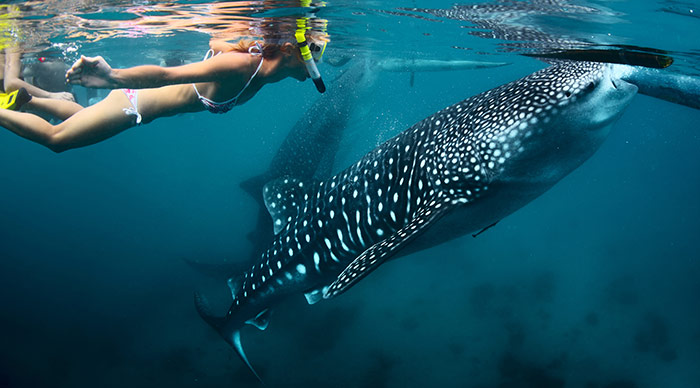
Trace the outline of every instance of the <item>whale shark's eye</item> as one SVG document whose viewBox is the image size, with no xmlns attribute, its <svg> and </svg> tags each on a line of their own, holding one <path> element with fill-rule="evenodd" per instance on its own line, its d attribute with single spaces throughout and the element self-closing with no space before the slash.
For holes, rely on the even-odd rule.
<svg viewBox="0 0 700 388">
<path fill-rule="evenodd" d="M 566 91 L 565 94 L 565 95 L 567 98 L 571 97 L 571 93 L 570 91 Z"/>
<path fill-rule="evenodd" d="M 595 88 L 596 85 L 594 81 L 591 81 L 585 88 L 584 90 L 587 92 L 592 92 Z"/>
</svg>

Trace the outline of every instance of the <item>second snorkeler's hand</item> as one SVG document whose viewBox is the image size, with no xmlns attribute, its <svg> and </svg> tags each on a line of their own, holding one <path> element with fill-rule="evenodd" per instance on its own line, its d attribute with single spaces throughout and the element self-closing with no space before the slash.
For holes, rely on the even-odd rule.
<svg viewBox="0 0 700 388">
<path fill-rule="evenodd" d="M 76 102 L 74 97 L 72 93 L 66 92 L 57 92 L 55 93 L 49 93 L 49 94 L 48 98 L 73 102 Z"/>
<path fill-rule="evenodd" d="M 113 70 L 102 56 L 92 57 L 81 56 L 66 73 L 66 80 L 70 83 L 92 88 L 116 88 L 117 86 L 113 76 Z"/>
</svg>

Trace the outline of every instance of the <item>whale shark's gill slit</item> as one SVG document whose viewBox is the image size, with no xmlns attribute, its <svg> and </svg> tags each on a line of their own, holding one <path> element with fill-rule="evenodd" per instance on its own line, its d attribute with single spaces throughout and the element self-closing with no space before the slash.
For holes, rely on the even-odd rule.
<svg viewBox="0 0 700 388">
<path fill-rule="evenodd" d="M 419 147 L 415 146 L 410 150 L 412 153 L 412 161 L 410 169 L 407 173 L 408 173 L 407 191 L 407 199 L 406 203 L 407 203 L 406 213 L 410 214 L 412 204 L 411 197 L 412 188 L 413 182 L 413 177 L 416 171 L 415 166 L 416 168 L 416 163 L 418 159 L 418 153 Z M 409 146 L 407 145 L 405 149 L 405 153 L 409 151 Z M 417 192 L 416 195 L 420 197 L 420 192 Z"/>
<path fill-rule="evenodd" d="M 314 252 L 313 255 L 314 266 L 317 272 L 320 273 L 321 273 L 320 264 L 321 259 L 319 254 L 318 252 Z"/>
<path fill-rule="evenodd" d="M 350 222 L 346 211 L 344 207 L 341 210 L 342 215 L 345 222 L 346 229 L 347 229 L 349 239 L 351 244 L 355 247 L 359 244 L 356 242 L 352 231 L 351 228 Z"/>
<path fill-rule="evenodd" d="M 350 252 L 351 250 L 345 242 L 344 239 L 343 234 L 341 229 L 337 229 L 337 233 L 338 241 L 340 242 L 341 246 L 342 249 L 346 252 Z"/>
<path fill-rule="evenodd" d="M 441 195 L 423 207 L 417 210 L 415 215 L 407 224 L 387 238 L 380 241 L 367 249 L 347 266 L 324 293 L 324 298 L 328 299 L 342 294 L 370 273 L 398 251 L 442 217 L 450 208 L 450 201 L 445 195 Z"/>
</svg>

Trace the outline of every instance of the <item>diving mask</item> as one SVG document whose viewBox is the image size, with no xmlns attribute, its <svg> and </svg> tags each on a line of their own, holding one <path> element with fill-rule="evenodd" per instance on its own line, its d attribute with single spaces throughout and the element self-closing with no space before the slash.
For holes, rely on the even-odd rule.
<svg viewBox="0 0 700 388">
<path fill-rule="evenodd" d="M 309 49 L 314 60 L 314 61 L 318 63 L 321 62 L 327 45 L 327 42 L 323 42 L 319 44 L 313 42 L 309 44 Z"/>
</svg>

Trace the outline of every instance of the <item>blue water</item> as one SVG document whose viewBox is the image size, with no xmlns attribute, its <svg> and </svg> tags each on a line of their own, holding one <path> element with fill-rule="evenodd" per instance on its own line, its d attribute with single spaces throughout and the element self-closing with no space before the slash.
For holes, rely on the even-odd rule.
<svg viewBox="0 0 700 388">
<path fill-rule="evenodd" d="M 638 94 L 598 153 L 547 193 L 475 239 L 468 236 L 386 264 L 341 297 L 310 306 L 300 294 L 277 307 L 265 333 L 250 327 L 243 330 L 243 343 L 253 364 L 270 387 L 577 387 L 594 388 L 700 387 L 700 280 L 700 256 L 697 247 L 700 224 L 700 111 Z M 102 143 L 58 155 L 0 129 L 0 387 L 253 387 L 260 386 L 227 344 L 197 316 L 192 300 L 194 290 L 220 296 L 215 309 L 226 310 L 226 284 L 186 266 L 184 258 L 214 263 L 247 259 L 252 248 L 246 236 L 255 224 L 256 204 L 238 185 L 264 170 L 291 127 L 319 97 L 311 84 L 289 80 L 265 87 L 254 99 L 224 116 L 201 113 L 165 118 L 130 130 Z M 332 41 L 327 56 L 362 55 L 505 61 L 509 66 L 491 69 L 415 74 L 413 86 L 407 73 L 381 73 L 355 106 L 334 167 L 339 171 L 387 138 L 441 108 L 544 67 L 543 62 L 502 50 L 501 41 L 470 36 L 465 22 L 443 19 L 437 22 L 386 13 L 404 7 L 450 8 L 451 2 L 390 4 L 376 1 L 361 6 L 330 2 L 320 14 L 327 19 Z M 697 75 L 698 18 L 689 12 L 698 3 L 670 1 L 591 1 L 586 4 L 614 11 L 614 21 L 539 17 L 540 27 L 569 36 L 608 37 L 609 42 L 668 50 L 678 61 L 668 70 Z M 188 46 L 187 60 L 197 60 L 206 48 L 207 34 L 179 30 L 168 36 L 115 37 L 99 40 L 69 37 L 58 32 L 34 49 L 70 59 L 81 53 L 105 55 L 115 68 L 155 62 Z M 320 65 L 328 86 L 342 68 Z M 73 3 L 45 3 L 55 7 L 49 16 Z M 95 7 L 92 14 L 115 10 Z M 86 90 L 74 89 L 80 101 Z"/>
</svg>

